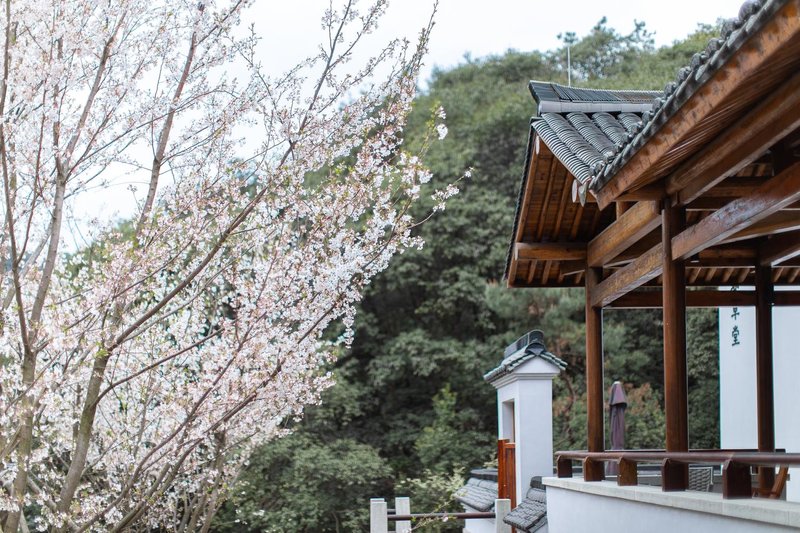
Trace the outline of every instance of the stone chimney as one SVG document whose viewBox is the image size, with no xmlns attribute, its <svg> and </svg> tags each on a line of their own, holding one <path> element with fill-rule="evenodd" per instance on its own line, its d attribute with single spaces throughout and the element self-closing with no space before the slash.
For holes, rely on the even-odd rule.
<svg viewBox="0 0 800 533">
<path fill-rule="evenodd" d="M 518 498 L 524 498 L 532 476 L 553 476 L 552 399 L 552 380 L 566 367 L 566 363 L 547 351 L 542 331 L 534 330 L 523 336 L 505 349 L 504 358 L 500 365 L 486 374 L 483 378 L 497 389 L 498 409 L 498 439 L 508 439 L 515 443 L 516 491 Z"/>
</svg>

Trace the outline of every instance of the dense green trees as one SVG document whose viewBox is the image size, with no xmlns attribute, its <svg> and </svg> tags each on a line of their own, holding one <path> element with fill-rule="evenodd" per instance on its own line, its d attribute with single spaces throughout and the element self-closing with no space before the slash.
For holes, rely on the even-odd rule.
<svg viewBox="0 0 800 533">
<path fill-rule="evenodd" d="M 293 532 L 358 531 L 365 526 L 369 496 L 390 496 L 396 486 L 413 497 L 414 510 L 441 505 L 450 489 L 468 469 L 492 459 L 496 419 L 494 391 L 481 376 L 500 362 L 505 345 L 535 327 L 545 331 L 547 347 L 570 365 L 554 383 L 555 448 L 585 447 L 583 295 L 582 290 L 506 290 L 501 281 L 510 235 L 533 103 L 526 86 L 529 79 L 566 81 L 565 49 L 543 53 L 509 52 L 503 56 L 469 61 L 454 70 L 435 72 L 428 91 L 418 98 L 407 135 L 407 144 L 419 143 L 432 107 L 445 106 L 450 133 L 446 140 L 430 150 L 427 160 L 436 180 L 448 180 L 473 166 L 473 177 L 439 217 L 419 229 L 426 242 L 424 249 L 405 252 L 370 286 L 357 321 L 356 341 L 351 351 L 341 356 L 334 369 L 337 385 L 325 393 L 323 405 L 310 410 L 302 421 L 293 424 L 294 433 L 258 453 L 218 522 L 217 531 L 268 531 Z M 629 388 L 628 444 L 634 448 L 663 445 L 661 338 L 660 312 L 608 311 L 605 320 L 605 379 L 625 381 Z M 660 89 L 709 37 L 707 27 L 674 46 L 656 49 L 643 24 L 624 36 L 606 26 L 604 19 L 582 40 L 571 36 L 573 83 L 591 86 Z M 692 445 L 711 446 L 718 442 L 716 313 L 698 310 L 689 315 Z"/>
</svg>

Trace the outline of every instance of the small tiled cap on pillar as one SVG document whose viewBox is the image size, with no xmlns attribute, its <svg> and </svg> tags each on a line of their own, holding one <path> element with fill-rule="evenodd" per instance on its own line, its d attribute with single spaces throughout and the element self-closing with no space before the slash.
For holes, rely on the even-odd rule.
<svg viewBox="0 0 800 533">
<path fill-rule="evenodd" d="M 533 330 L 505 348 L 504 357 L 500 365 L 486 374 L 483 378 L 497 389 L 498 407 L 498 438 L 515 442 L 517 495 L 524 495 L 533 476 L 553 476 L 552 409 L 552 380 L 568 365 L 547 350 L 543 331 Z"/>
</svg>

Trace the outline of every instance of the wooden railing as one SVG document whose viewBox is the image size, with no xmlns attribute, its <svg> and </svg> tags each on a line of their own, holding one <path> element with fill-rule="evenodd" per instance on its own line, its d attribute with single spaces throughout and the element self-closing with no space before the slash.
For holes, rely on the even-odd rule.
<svg viewBox="0 0 800 533">
<path fill-rule="evenodd" d="M 573 476 L 572 461 L 582 461 L 585 481 L 602 481 L 602 475 L 592 478 L 591 472 L 604 471 L 596 465 L 611 462 L 618 464 L 619 468 L 617 484 L 623 486 L 638 484 L 637 464 L 642 463 L 661 463 L 662 489 L 666 491 L 682 491 L 688 487 L 688 465 L 722 465 L 722 488 L 723 498 L 750 498 L 753 494 L 751 471 L 752 467 L 774 468 L 779 467 L 800 466 L 800 453 L 762 452 L 747 450 L 696 450 L 685 452 L 668 452 L 660 450 L 624 450 L 601 452 L 571 451 L 560 451 L 556 453 L 556 463 L 557 477 L 568 478 Z"/>
<path fill-rule="evenodd" d="M 513 529 L 502 520 L 511 512 L 511 502 L 507 499 L 495 499 L 494 512 L 446 512 L 412 513 L 410 499 L 406 497 L 396 497 L 395 502 L 395 509 L 389 509 L 385 500 L 381 498 L 374 498 L 370 500 L 370 533 L 410 533 L 420 525 L 412 528 L 412 522 L 425 521 L 470 520 L 478 519 L 487 520 L 494 520 L 493 533 L 513 533 Z M 389 522 L 395 523 L 394 531 L 390 531 Z"/>
<path fill-rule="evenodd" d="M 507 439 L 499 439 L 498 444 L 498 498 L 511 500 L 511 509 L 516 508 L 516 477 L 515 454 L 515 444 Z"/>
</svg>

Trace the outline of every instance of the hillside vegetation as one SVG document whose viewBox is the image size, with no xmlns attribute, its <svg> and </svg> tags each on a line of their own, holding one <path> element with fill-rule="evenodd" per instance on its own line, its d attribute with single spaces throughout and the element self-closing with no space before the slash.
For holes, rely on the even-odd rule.
<svg viewBox="0 0 800 533">
<path fill-rule="evenodd" d="M 362 531 L 366 526 L 369 497 L 410 494 L 414 512 L 446 506 L 450 488 L 462 482 L 470 469 L 492 460 L 495 447 L 496 417 L 495 391 L 481 377 L 501 361 L 504 347 L 534 327 L 544 331 L 548 348 L 570 366 L 554 382 L 554 445 L 557 449 L 585 447 L 584 298 L 581 289 L 507 290 L 502 279 L 528 134 L 528 121 L 535 108 L 526 83 L 532 79 L 566 83 L 566 48 L 545 52 L 509 52 L 502 56 L 471 60 L 452 70 L 435 72 L 428 90 L 418 98 L 405 142 L 412 147 L 421 140 L 431 108 L 445 107 L 450 135 L 430 151 L 426 162 L 441 183 L 473 166 L 472 177 L 443 213 L 419 229 L 427 244 L 396 258 L 388 270 L 370 285 L 358 319 L 353 350 L 341 355 L 333 370 L 338 383 L 324 395 L 323 403 L 294 423 L 293 434 L 258 451 L 217 521 L 216 531 L 333 532 Z M 661 89 L 711 36 L 711 28 L 703 27 L 683 41 L 657 49 L 642 23 L 629 34 L 620 34 L 602 21 L 585 36 L 565 35 L 563 41 L 571 43 L 573 85 L 609 88 Z M 614 379 L 629 386 L 628 447 L 663 447 L 661 315 L 658 311 L 610 311 L 605 314 L 605 377 L 608 387 Z M 718 447 L 718 402 L 717 317 L 714 311 L 692 310 L 688 314 L 691 447 Z"/>
</svg>

